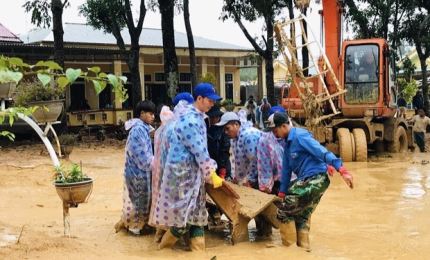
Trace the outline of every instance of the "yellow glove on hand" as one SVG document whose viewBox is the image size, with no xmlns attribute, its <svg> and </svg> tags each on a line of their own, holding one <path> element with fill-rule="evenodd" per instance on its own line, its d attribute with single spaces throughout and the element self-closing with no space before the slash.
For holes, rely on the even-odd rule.
<svg viewBox="0 0 430 260">
<path fill-rule="evenodd" d="M 222 186 L 223 180 L 223 179 L 218 176 L 215 171 L 214 169 L 213 171 L 211 171 L 210 175 L 212 182 L 214 188 L 218 188 Z"/>
</svg>

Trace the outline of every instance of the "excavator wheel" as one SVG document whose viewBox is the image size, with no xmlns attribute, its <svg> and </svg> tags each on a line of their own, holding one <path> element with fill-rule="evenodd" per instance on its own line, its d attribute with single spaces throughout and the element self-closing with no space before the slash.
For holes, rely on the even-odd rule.
<svg viewBox="0 0 430 260">
<path fill-rule="evenodd" d="M 352 150 L 352 146 L 351 135 L 349 129 L 345 128 L 339 128 L 336 133 L 339 146 L 339 154 L 343 161 L 346 162 L 351 162 L 353 158 Z"/>
<path fill-rule="evenodd" d="M 388 143 L 388 151 L 392 153 L 406 152 L 408 148 L 408 143 L 407 134 L 405 128 L 402 126 L 398 126 L 395 132 L 393 141 Z"/>
<path fill-rule="evenodd" d="M 366 135 L 363 129 L 359 128 L 355 128 L 352 132 L 355 145 L 355 161 L 360 162 L 366 162 L 368 157 L 367 144 Z"/>
</svg>

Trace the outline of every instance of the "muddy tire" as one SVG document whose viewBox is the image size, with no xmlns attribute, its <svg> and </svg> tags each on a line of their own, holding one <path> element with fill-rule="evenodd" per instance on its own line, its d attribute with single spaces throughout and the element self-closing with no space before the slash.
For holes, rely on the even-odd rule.
<svg viewBox="0 0 430 260">
<path fill-rule="evenodd" d="M 352 149 L 351 135 L 348 129 L 346 128 L 339 128 L 336 133 L 339 146 L 339 155 L 342 159 L 344 162 L 348 162 L 352 161 L 353 158 Z"/>
<path fill-rule="evenodd" d="M 406 130 L 402 126 L 398 126 L 395 132 L 393 141 L 388 143 L 388 150 L 391 154 L 392 153 L 406 152 L 408 148 L 408 142 Z"/>
<path fill-rule="evenodd" d="M 363 129 L 357 128 L 352 130 L 354 131 L 352 132 L 355 145 L 355 161 L 360 162 L 366 162 L 368 157 L 367 144 L 366 135 Z"/>
</svg>

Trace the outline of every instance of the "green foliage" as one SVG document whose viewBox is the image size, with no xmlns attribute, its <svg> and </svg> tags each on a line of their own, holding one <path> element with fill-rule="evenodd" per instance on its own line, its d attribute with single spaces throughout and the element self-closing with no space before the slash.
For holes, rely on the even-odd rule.
<svg viewBox="0 0 430 260">
<path fill-rule="evenodd" d="M 228 111 L 234 111 L 235 105 L 232 99 L 226 99 L 221 102 L 221 106 L 222 106 Z"/>
<path fill-rule="evenodd" d="M 49 86 L 45 86 L 38 81 L 21 81 L 17 87 L 17 93 L 15 97 L 15 104 L 18 106 L 28 107 L 30 102 L 40 101 L 44 101 L 57 100 L 63 97 L 64 95 L 63 91 L 58 88 Z"/>
<path fill-rule="evenodd" d="M 402 67 L 404 76 L 406 80 L 407 81 L 411 81 L 414 74 L 416 68 L 415 64 L 413 64 L 409 58 L 410 57 L 406 57 L 403 61 L 403 65 Z"/>
<path fill-rule="evenodd" d="M 6 131 L 0 131 L 0 137 L 5 137 L 9 139 L 10 141 L 14 141 L 15 135 L 13 133 Z"/>
<path fill-rule="evenodd" d="M 31 13 L 31 23 L 36 25 L 37 27 L 41 27 L 46 28 L 50 27 L 51 21 L 52 19 L 50 13 L 51 8 L 52 4 L 52 0 L 27 0 L 24 4 L 23 6 L 25 10 L 25 12 L 30 13 Z M 69 0 L 63 0 L 65 1 L 61 1 L 63 8 L 67 7 L 71 4 L 69 4 Z"/>
<path fill-rule="evenodd" d="M 212 84 L 214 87 L 216 84 L 216 78 L 214 74 L 209 72 L 206 73 L 201 76 L 200 82 L 203 82 Z"/>
<path fill-rule="evenodd" d="M 25 91 L 26 88 L 20 88 L 25 98 L 18 102 L 21 106 L 27 101 L 50 100 L 49 97 L 61 96 L 61 92 L 65 91 L 66 87 L 70 85 L 79 78 L 83 78 L 87 81 L 92 81 L 95 89 L 98 95 L 106 86 L 106 84 L 111 84 L 113 90 L 121 99 L 121 101 L 125 101 L 128 97 L 124 84 L 128 80 L 123 75 L 119 77 L 113 74 L 108 74 L 101 72 L 99 67 L 89 67 L 85 73 L 80 69 L 67 68 L 65 74 L 62 67 L 53 61 L 40 61 L 31 66 L 25 63 L 20 58 L 0 56 L 0 83 L 13 82 L 20 82 L 24 85 L 32 85 L 29 91 Z M 34 80 L 35 75 L 38 81 Z M 25 78 L 26 82 L 21 81 Z M 36 99 L 31 100 L 32 96 Z"/>
<path fill-rule="evenodd" d="M 253 81 L 257 80 L 258 77 L 257 72 L 257 68 L 241 68 L 240 71 L 240 81 Z"/>
<path fill-rule="evenodd" d="M 87 23 L 94 27 L 94 28 L 102 30 L 107 33 L 114 33 L 116 30 L 121 31 L 126 25 L 126 18 L 125 14 L 124 1 L 120 0 L 112 0 L 108 1 L 104 0 L 87 0 L 85 4 L 79 6 L 80 14 L 87 18 Z"/>
<path fill-rule="evenodd" d="M 55 182 L 58 183 L 74 183 L 83 181 L 87 179 L 89 177 L 82 172 L 82 168 L 77 164 L 72 164 L 71 168 L 66 170 L 64 166 L 55 167 Z"/>
<path fill-rule="evenodd" d="M 417 82 L 414 80 L 413 79 L 408 82 L 408 81 L 403 78 L 399 78 L 397 81 L 399 89 L 399 94 L 400 92 L 403 96 L 407 103 L 411 103 L 413 98 L 416 94 L 419 88 Z"/>
</svg>

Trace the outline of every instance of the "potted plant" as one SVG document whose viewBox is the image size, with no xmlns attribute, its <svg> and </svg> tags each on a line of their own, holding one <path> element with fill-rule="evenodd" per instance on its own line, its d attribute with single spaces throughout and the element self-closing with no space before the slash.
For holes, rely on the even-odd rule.
<svg viewBox="0 0 430 260">
<path fill-rule="evenodd" d="M 57 120 L 61 113 L 63 109 L 63 92 L 60 88 L 55 87 L 48 83 L 45 87 L 40 81 L 31 81 L 27 80 L 25 81 L 21 81 L 17 87 L 16 95 L 15 95 L 14 99 L 17 105 L 24 107 L 38 107 L 32 114 L 35 120 L 39 123 L 53 122 Z"/>
<path fill-rule="evenodd" d="M 63 166 L 55 167 L 55 180 L 54 184 L 56 188 L 57 194 L 59 195 L 63 202 L 76 207 L 79 203 L 83 203 L 87 202 L 89 196 L 92 190 L 93 184 L 93 179 L 89 177 L 82 172 L 82 167 L 77 164 L 72 164 L 70 169 L 66 170 Z"/>
<path fill-rule="evenodd" d="M 75 135 L 71 134 L 63 134 L 58 137 L 61 149 L 61 153 L 66 157 L 68 157 L 71 153 L 72 152 L 77 139 Z"/>
<path fill-rule="evenodd" d="M 221 105 L 227 110 L 225 111 L 234 111 L 235 107 L 235 103 L 234 105 L 233 100 L 229 99 L 224 99 L 226 100 L 222 101 Z"/>
<path fill-rule="evenodd" d="M 11 97 L 14 92 L 16 87 L 16 83 L 14 82 L 8 82 L 4 83 L 0 83 L 0 99 L 7 99 L 11 98 Z"/>
</svg>

